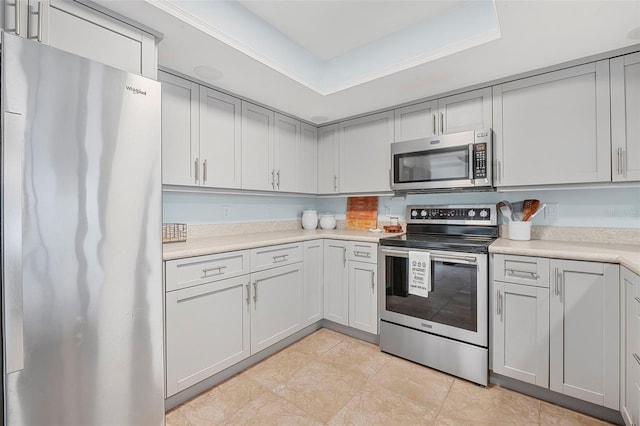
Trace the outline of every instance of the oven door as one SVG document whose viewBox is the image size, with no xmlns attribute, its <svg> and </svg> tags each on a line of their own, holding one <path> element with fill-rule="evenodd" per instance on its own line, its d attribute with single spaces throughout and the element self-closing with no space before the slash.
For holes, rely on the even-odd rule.
<svg viewBox="0 0 640 426">
<path fill-rule="evenodd" d="M 488 347 L 488 254 L 441 251 L 430 251 L 431 282 L 427 286 L 430 290 L 427 297 L 409 294 L 409 248 L 392 248 L 381 246 L 379 259 L 380 311 L 381 320 L 405 326 L 483 347 Z"/>
</svg>

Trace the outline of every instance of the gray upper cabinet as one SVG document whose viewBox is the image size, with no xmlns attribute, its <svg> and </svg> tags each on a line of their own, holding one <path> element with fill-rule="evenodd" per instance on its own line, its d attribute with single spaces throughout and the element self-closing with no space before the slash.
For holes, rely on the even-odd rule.
<svg viewBox="0 0 640 426">
<path fill-rule="evenodd" d="M 338 124 L 322 127 L 318 130 L 318 194 L 330 194 L 339 192 L 339 128 Z"/>
<path fill-rule="evenodd" d="M 2 0 L 4 15 L 4 28 L 8 32 L 47 44 L 65 51 L 131 72 L 155 79 L 157 70 L 157 56 L 154 36 L 77 2 L 68 0 L 17 0 Z"/>
<path fill-rule="evenodd" d="M 342 122 L 339 127 L 339 163 L 340 193 L 377 192 L 385 192 L 390 191 L 390 144 L 393 140 L 394 119 L 393 110 Z"/>
<path fill-rule="evenodd" d="M 402 141 L 428 137 L 482 128 L 491 127 L 492 117 L 491 88 L 484 88 L 410 106 L 394 109 L 395 127 L 395 141 Z"/>
<path fill-rule="evenodd" d="M 612 181 L 640 181 L 640 52 L 611 59 L 611 112 L 612 156 Z"/>
<path fill-rule="evenodd" d="M 300 176 L 298 175 L 300 171 L 298 160 L 301 153 L 301 125 L 300 121 L 275 112 L 275 125 L 274 144 L 273 161 L 275 173 L 275 190 L 289 192 L 298 192 L 301 188 Z"/>
<path fill-rule="evenodd" d="M 493 106 L 497 186 L 506 186 L 606 182 L 611 180 L 609 77 L 609 61 L 605 60 L 502 84 L 493 87 Z"/>
<path fill-rule="evenodd" d="M 300 146 L 297 164 L 298 168 L 298 172 L 299 192 L 314 194 L 318 193 L 318 129 L 311 125 L 305 123 L 301 123 L 301 135 Z"/>
<path fill-rule="evenodd" d="M 272 111 L 242 100 L 242 188 L 254 190 L 276 190 L 275 170 L 273 166 L 274 123 L 276 114 Z"/>
<path fill-rule="evenodd" d="M 226 188 L 241 188 L 241 105 L 239 99 L 164 72 L 160 72 L 160 80 L 162 84 L 162 137 L 163 159 L 163 184 Z"/>
</svg>

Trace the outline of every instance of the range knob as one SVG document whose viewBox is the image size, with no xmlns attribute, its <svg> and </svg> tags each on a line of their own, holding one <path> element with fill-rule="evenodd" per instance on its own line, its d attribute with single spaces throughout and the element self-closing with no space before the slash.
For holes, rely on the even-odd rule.
<svg viewBox="0 0 640 426">
<path fill-rule="evenodd" d="M 418 214 L 417 210 L 413 209 L 411 211 L 411 216 L 414 218 L 418 216 Z"/>
<path fill-rule="evenodd" d="M 420 214 L 424 219 L 427 215 L 427 211 L 423 209 Z"/>
<path fill-rule="evenodd" d="M 488 216 L 489 212 L 486 210 L 484 209 L 480 211 L 480 217 L 482 218 L 486 218 Z"/>
<path fill-rule="evenodd" d="M 475 210 L 472 209 L 468 211 L 468 216 L 473 218 L 474 216 L 475 218 L 476 214 Z"/>
</svg>

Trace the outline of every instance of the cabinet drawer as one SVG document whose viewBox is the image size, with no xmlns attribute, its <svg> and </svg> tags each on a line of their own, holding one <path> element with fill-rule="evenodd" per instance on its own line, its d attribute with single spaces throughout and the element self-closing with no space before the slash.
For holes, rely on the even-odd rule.
<svg viewBox="0 0 640 426">
<path fill-rule="evenodd" d="M 270 246 L 252 250 L 251 253 L 251 258 L 252 272 L 268 269 L 275 267 L 294 263 L 302 261 L 302 243 L 296 243 L 294 244 L 288 244 L 284 245 Z"/>
<path fill-rule="evenodd" d="M 493 258 L 493 280 L 544 287 L 549 287 L 549 258 L 532 257 L 495 254 Z"/>
<path fill-rule="evenodd" d="M 235 251 L 232 252 L 167 261 L 165 274 L 166 278 L 166 291 L 170 291 L 219 280 L 250 273 L 249 260 L 249 251 Z"/>
<path fill-rule="evenodd" d="M 347 251 L 347 260 L 366 262 L 371 263 L 377 263 L 377 243 L 355 242 L 350 242 Z"/>
</svg>

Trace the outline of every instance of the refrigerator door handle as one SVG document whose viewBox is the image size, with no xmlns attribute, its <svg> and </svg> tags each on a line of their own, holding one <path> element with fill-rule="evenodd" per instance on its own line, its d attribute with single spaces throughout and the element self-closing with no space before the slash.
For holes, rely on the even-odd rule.
<svg viewBox="0 0 640 426">
<path fill-rule="evenodd" d="M 3 117 L 4 125 L 3 143 L 4 147 L 3 171 L 4 195 L 2 206 L 2 228 L 4 243 L 2 258 L 3 267 L 5 327 L 6 369 L 7 374 L 22 370 L 24 365 L 23 312 L 22 225 L 23 191 L 23 161 L 25 121 L 23 115 L 5 112 Z"/>
</svg>

